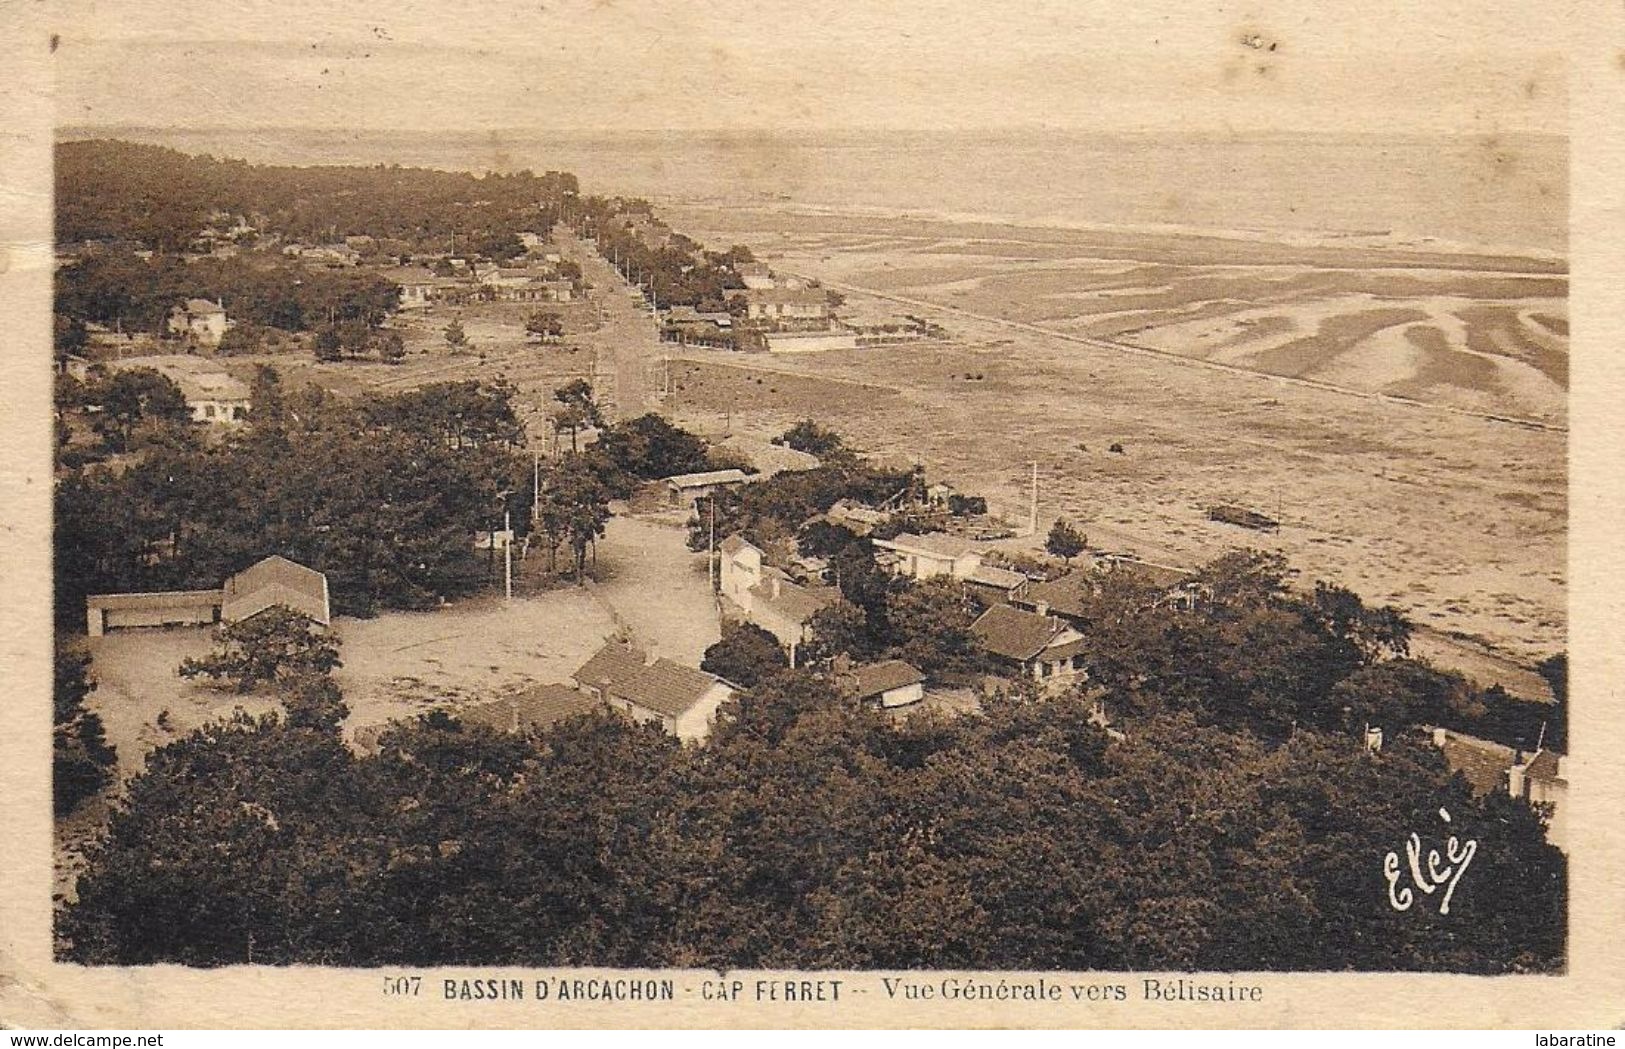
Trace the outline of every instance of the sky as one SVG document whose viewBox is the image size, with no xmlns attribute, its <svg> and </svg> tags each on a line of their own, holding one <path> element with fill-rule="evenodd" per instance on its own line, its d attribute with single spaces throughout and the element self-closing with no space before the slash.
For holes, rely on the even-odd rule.
<svg viewBox="0 0 1625 1049">
<path fill-rule="evenodd" d="M 517 0 L 500 4 L 459 0 L 403 0 L 341 9 L 337 3 L 61 0 L 54 9 L 57 122 L 72 126 L 297 127 L 440 130 L 537 129 L 820 130 L 851 128 L 961 129 L 1046 126 L 1066 129 L 1237 132 L 1323 130 L 1566 133 L 1565 35 L 1569 4 L 1472 0 L 1389 2 L 1128 3 L 1091 0 L 821 0 Z"/>
</svg>

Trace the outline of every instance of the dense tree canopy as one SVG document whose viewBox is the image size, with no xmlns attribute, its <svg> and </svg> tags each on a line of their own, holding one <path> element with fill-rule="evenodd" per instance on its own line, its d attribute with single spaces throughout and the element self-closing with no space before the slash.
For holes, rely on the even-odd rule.
<svg viewBox="0 0 1625 1049">
<path fill-rule="evenodd" d="M 1564 959 L 1565 866 L 1527 806 L 1501 796 L 1474 800 L 1430 747 L 1401 740 L 1372 755 L 1352 736 L 1301 730 L 1277 744 L 1171 713 L 1141 720 L 1118 742 L 1088 724 L 1086 704 L 1074 697 L 989 699 L 983 714 L 903 723 L 841 701 L 818 680 L 793 671 L 770 679 L 731 706 L 713 741 L 698 749 L 603 714 L 576 718 L 528 740 L 433 718 L 393 730 L 376 756 L 357 758 L 330 732 L 265 720 L 214 726 L 154 753 L 97 850 L 61 929 L 67 957 L 86 962 L 401 964 L 1088 969 L 1416 969 L 1495 973 L 1559 969 Z M 1479 843 L 1446 916 L 1430 905 L 1399 913 L 1388 902 L 1381 863 L 1412 832 L 1442 840 L 1441 806 L 1451 813 L 1450 831 Z"/>
<path fill-rule="evenodd" d="M 95 681 L 89 676 L 90 658 L 82 645 L 62 640 L 54 650 L 53 725 L 53 785 L 54 811 L 61 817 L 109 784 L 116 755 L 113 747 L 106 742 L 103 723 L 98 715 L 86 709 L 85 700 L 95 688 Z"/>
<path fill-rule="evenodd" d="M 274 552 L 328 573 L 336 611 L 364 615 L 379 607 L 427 607 L 482 584 L 471 536 L 502 518 L 496 495 L 529 481 L 530 466 L 507 445 L 517 437 L 505 388 L 452 383 L 394 397 L 343 401 L 309 390 L 288 396 L 263 376 L 256 384 L 250 424 L 228 439 L 202 448 L 157 448 L 129 461 L 66 471 L 55 490 L 56 604 L 59 624 L 73 628 L 82 620 L 86 593 L 218 587 L 225 577 Z"/>
</svg>

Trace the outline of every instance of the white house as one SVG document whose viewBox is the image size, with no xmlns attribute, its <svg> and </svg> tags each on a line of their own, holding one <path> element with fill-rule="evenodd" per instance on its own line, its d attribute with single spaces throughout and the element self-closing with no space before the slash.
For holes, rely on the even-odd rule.
<svg viewBox="0 0 1625 1049">
<path fill-rule="evenodd" d="M 106 366 L 114 370 L 146 368 L 158 371 L 179 387 L 195 421 L 228 426 L 238 425 L 247 419 L 251 399 L 248 385 L 213 366 L 208 359 L 182 354 L 171 354 L 128 358 L 106 362 Z"/>
<path fill-rule="evenodd" d="M 941 533 L 918 534 L 902 533 L 889 540 L 873 540 L 874 546 L 891 554 L 883 562 L 894 574 L 920 580 L 946 576 L 959 580 L 968 579 L 982 567 L 982 554 L 969 543 Z"/>
<path fill-rule="evenodd" d="M 762 262 L 737 263 L 733 268 L 747 289 L 758 290 L 773 288 L 776 282 L 768 265 Z"/>
<path fill-rule="evenodd" d="M 805 328 L 826 327 L 832 315 L 827 295 L 820 289 L 779 287 L 775 286 L 759 289 L 747 289 L 745 294 L 747 318 L 764 326 Z"/>
<path fill-rule="evenodd" d="M 192 339 L 203 345 L 218 346 L 231 323 L 222 304 L 199 298 L 193 298 L 171 309 L 166 326 L 170 333 Z"/>
<path fill-rule="evenodd" d="M 331 619 L 326 575 L 280 556 L 271 556 L 228 578 L 220 589 L 206 590 L 87 595 L 87 633 L 94 638 L 116 629 L 241 622 L 277 605 L 287 607 L 326 627 Z"/>
</svg>

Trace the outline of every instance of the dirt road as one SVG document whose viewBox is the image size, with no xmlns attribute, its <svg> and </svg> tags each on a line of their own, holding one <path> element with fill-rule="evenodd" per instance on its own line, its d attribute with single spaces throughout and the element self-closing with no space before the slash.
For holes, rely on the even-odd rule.
<svg viewBox="0 0 1625 1049">
<path fill-rule="evenodd" d="M 652 409 L 653 386 L 649 381 L 650 370 L 658 364 L 662 351 L 655 324 L 643 299 L 632 295 L 633 288 L 596 250 L 592 242 L 579 239 L 562 225 L 552 234 L 562 256 L 579 264 L 590 288 L 586 298 L 598 310 L 599 327 L 583 340 L 595 348 L 594 389 L 607 416 L 612 420 L 631 419 Z"/>
<path fill-rule="evenodd" d="M 697 666 L 706 649 L 720 637 L 718 617 L 708 584 L 704 555 L 693 553 L 686 548 L 686 533 L 682 528 L 645 519 L 617 516 L 608 523 L 604 539 L 599 542 L 598 562 L 603 580 L 593 591 L 638 644 L 655 655 Z"/>
</svg>

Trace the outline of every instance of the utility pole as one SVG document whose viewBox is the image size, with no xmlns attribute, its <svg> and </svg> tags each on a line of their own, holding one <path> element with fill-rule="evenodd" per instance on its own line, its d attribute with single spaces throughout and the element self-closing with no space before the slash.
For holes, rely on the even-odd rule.
<svg viewBox="0 0 1625 1049">
<path fill-rule="evenodd" d="M 533 499 L 532 522 L 539 520 L 540 512 L 540 451 L 533 449 Z"/>
<path fill-rule="evenodd" d="M 505 499 L 504 522 L 505 588 L 505 600 L 511 602 L 513 594 L 512 577 L 512 533 L 510 512 L 506 507 Z"/>
<path fill-rule="evenodd" d="M 1030 534 L 1036 535 L 1038 531 L 1038 461 L 1031 461 L 1031 497 L 1029 517 L 1029 524 Z"/>
<path fill-rule="evenodd" d="M 718 589 L 716 574 L 715 537 L 715 491 L 708 496 L 709 520 L 708 568 L 708 576 L 713 596 Z"/>
</svg>

